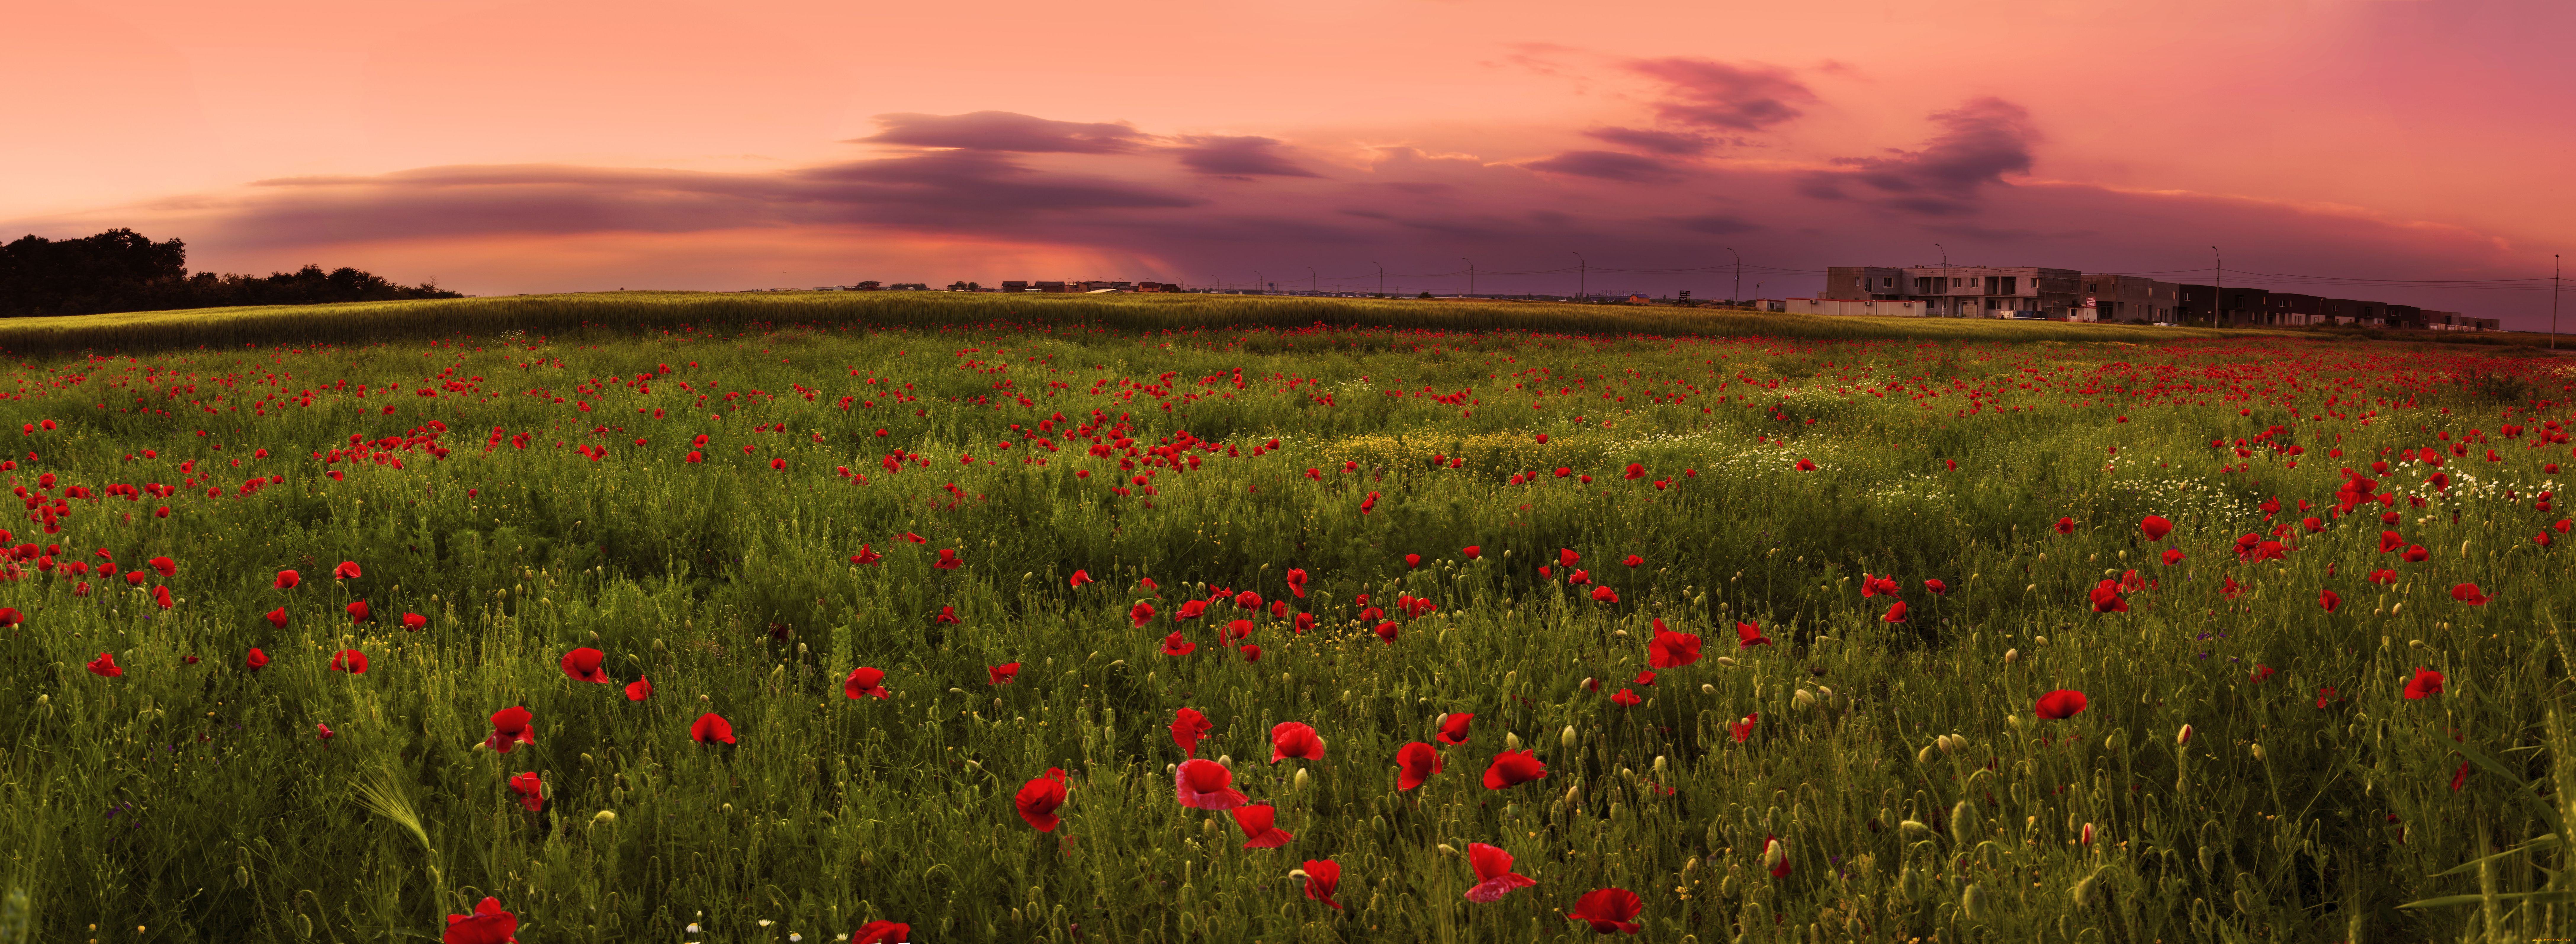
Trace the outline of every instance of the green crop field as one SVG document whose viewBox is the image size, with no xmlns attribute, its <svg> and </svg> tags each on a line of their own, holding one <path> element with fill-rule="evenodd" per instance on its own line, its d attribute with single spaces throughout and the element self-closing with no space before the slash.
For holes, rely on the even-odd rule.
<svg viewBox="0 0 2576 944">
<path fill-rule="evenodd" d="M 0 463 L 25 507 L 0 545 L 0 942 L 517 941 L 821 942 L 910 940 L 1104 942 L 1554 941 L 1625 931 L 1659 941 L 2529 941 L 2576 935 L 2566 831 L 2576 800 L 2563 601 L 2573 599 L 2561 487 L 2576 370 L 2527 349 L 2119 326 L 1843 319 L 1502 303 L 629 293 L 117 316 L 0 325 L 16 361 L 0 429 L 23 431 Z"/>
</svg>

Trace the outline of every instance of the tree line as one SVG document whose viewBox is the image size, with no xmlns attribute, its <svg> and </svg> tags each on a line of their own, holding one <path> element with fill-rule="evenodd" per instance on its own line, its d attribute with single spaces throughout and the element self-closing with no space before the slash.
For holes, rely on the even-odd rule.
<svg viewBox="0 0 2576 944">
<path fill-rule="evenodd" d="M 309 264 L 292 273 L 276 271 L 265 277 L 231 273 L 187 272 L 183 240 L 154 241 L 123 227 L 86 237 L 59 241 L 31 235 L 0 245 L 0 318 L 219 307 L 464 297 L 429 283 L 408 287 L 350 266 L 327 271 Z"/>
</svg>

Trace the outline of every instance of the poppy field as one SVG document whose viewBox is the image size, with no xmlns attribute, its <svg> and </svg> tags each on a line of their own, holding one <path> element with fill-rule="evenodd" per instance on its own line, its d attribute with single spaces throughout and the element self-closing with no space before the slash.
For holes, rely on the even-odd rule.
<svg viewBox="0 0 2576 944">
<path fill-rule="evenodd" d="M 1 470 L 24 505 L 0 543 L 0 941 L 1342 942 L 1659 941 L 2523 941 L 2576 932 L 2566 828 L 2576 804 L 2561 601 L 2573 599 L 2559 470 L 2576 459 L 2576 369 L 2526 352 L 2273 337 L 2178 336 L 2158 343 L 1577 333 L 1317 325 L 1129 327 L 999 319 L 970 324 L 680 324 L 29 356 L 0 385 Z"/>
</svg>

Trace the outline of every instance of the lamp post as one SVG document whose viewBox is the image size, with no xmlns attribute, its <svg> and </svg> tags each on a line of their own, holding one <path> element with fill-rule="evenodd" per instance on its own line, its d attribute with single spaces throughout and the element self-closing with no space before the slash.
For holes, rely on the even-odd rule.
<svg viewBox="0 0 2576 944">
<path fill-rule="evenodd" d="M 1379 289 L 1377 294 L 1382 298 L 1385 294 L 1383 265 L 1373 261 L 1372 265 L 1377 266 L 1378 272 Z"/>
<path fill-rule="evenodd" d="M 2561 258 L 2559 254 L 2553 254 L 2553 287 L 2550 350 L 2554 350 L 2556 338 L 2558 331 L 2558 317 L 2560 289 Z"/>
<path fill-rule="evenodd" d="M 2223 290 L 2224 282 L 2223 260 L 2217 246 L 2210 246 L 2213 252 L 2215 281 L 2212 303 L 2213 326 L 2223 326 L 2224 322 Z"/>
<path fill-rule="evenodd" d="M 1741 258 L 1739 253 L 1731 247 L 1727 247 L 1728 251 L 1734 256 L 1734 275 L 1731 301 L 1740 305 L 1743 300 L 1741 296 Z"/>
<path fill-rule="evenodd" d="M 1315 274 L 1315 266 L 1306 266 L 1306 291 L 1323 294 L 1322 279 Z"/>
<path fill-rule="evenodd" d="M 1468 265 L 1468 287 L 1467 296 L 1471 298 L 1474 294 L 1475 266 L 1472 260 L 1462 256 L 1462 261 L 1466 261 Z"/>
<path fill-rule="evenodd" d="M 1579 266 L 1578 299 L 1588 294 L 1588 263 L 1578 251 L 1571 253 L 1577 255 Z"/>
</svg>

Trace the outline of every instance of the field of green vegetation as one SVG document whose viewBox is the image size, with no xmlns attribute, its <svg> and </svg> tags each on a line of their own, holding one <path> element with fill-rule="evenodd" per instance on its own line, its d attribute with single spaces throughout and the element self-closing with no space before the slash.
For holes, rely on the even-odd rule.
<svg viewBox="0 0 2576 944">
<path fill-rule="evenodd" d="M 2576 935 L 2566 827 L 2576 808 L 2566 636 L 2568 513 L 2555 509 L 2576 370 L 2525 351 L 2110 326 L 1836 319 L 1466 303 L 618 294 L 135 316 L 0 326 L 18 361 L 0 427 L 23 432 L 0 462 L 25 507 L 0 546 L 0 941 L 1487 942 L 1625 936 L 1668 941 L 2528 941 Z"/>
</svg>

